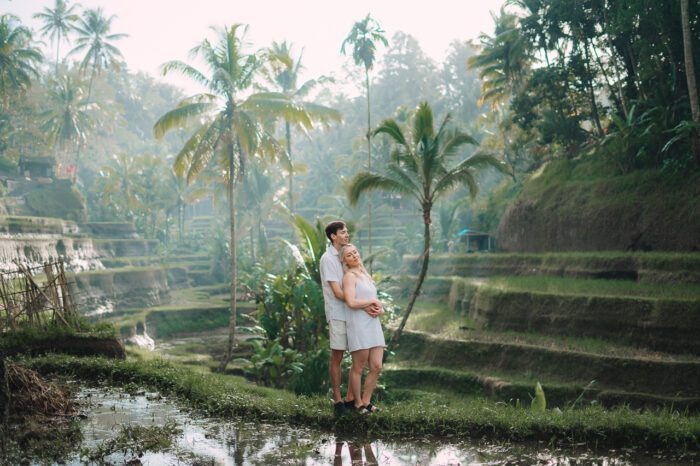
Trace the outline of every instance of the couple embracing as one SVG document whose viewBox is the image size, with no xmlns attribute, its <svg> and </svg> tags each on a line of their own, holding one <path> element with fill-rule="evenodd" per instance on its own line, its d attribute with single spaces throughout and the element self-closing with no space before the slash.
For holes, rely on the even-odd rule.
<svg viewBox="0 0 700 466">
<path fill-rule="evenodd" d="M 336 417 L 354 409 L 363 414 L 370 414 L 378 409 L 370 401 L 381 371 L 385 342 L 380 322 L 378 317 L 384 313 L 383 307 L 377 298 L 377 292 L 374 282 L 363 266 L 359 252 L 356 247 L 349 243 L 349 234 L 345 223 L 341 221 L 333 221 L 326 226 L 325 232 L 331 244 L 320 259 L 320 272 L 324 297 L 326 318 L 329 327 L 331 355 L 330 360 L 330 376 Z M 347 398 L 343 400 L 340 393 L 342 359 L 346 350 L 350 351 L 352 358 L 352 365 L 350 371 Z M 364 368 L 368 365 L 369 370 L 362 388 L 361 380 Z"/>
</svg>

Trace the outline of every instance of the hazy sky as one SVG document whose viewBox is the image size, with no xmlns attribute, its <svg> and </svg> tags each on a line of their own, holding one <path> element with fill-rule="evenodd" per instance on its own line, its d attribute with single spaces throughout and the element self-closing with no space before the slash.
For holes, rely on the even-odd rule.
<svg viewBox="0 0 700 466">
<path fill-rule="evenodd" d="M 130 36 L 117 42 L 129 67 L 159 77 L 159 66 L 168 60 L 179 59 L 189 61 L 188 51 L 203 39 L 212 36 L 209 26 L 222 26 L 234 23 L 245 23 L 250 26 L 247 37 L 253 48 L 265 47 L 273 41 L 292 41 L 297 52 L 303 47 L 307 79 L 324 73 L 342 77 L 341 66 L 349 59 L 339 54 L 342 42 L 355 21 L 362 19 L 368 12 L 379 21 L 389 38 L 397 31 L 403 31 L 416 37 L 424 51 L 435 60 L 441 61 L 449 44 L 453 40 L 476 39 L 480 32 L 492 32 L 493 24 L 489 11 L 498 11 L 504 0 L 433 0 L 426 2 L 416 2 L 404 0 L 353 0 L 349 1 L 317 0 L 277 1 L 267 0 L 229 1 L 219 0 L 81 0 L 80 4 L 85 8 L 102 7 L 107 15 L 116 15 L 112 31 L 126 33 Z M 0 0 L 0 12 L 16 14 L 24 24 L 38 31 L 39 23 L 31 17 L 45 7 L 53 8 L 54 0 Z M 183 80 L 165 79 L 173 84 L 184 85 Z"/>
</svg>

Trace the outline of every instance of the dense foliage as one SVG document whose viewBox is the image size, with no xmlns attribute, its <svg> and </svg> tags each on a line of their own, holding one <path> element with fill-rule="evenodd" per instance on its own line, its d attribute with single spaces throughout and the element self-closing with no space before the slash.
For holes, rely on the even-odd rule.
<svg viewBox="0 0 700 466">
<path fill-rule="evenodd" d="M 623 2 L 608 0 L 592 0 L 580 2 L 529 0 L 514 0 L 495 17 L 495 31 L 490 35 L 481 35 L 481 52 L 470 60 L 470 66 L 478 69 L 483 80 L 482 99 L 492 105 L 503 134 L 493 144 L 502 147 L 512 165 L 522 171 L 529 171 L 553 156 L 573 157 L 588 149 L 595 156 L 609 158 L 621 173 L 648 168 L 680 170 L 686 167 L 700 167 L 700 152 L 694 150 L 692 142 L 698 122 L 693 122 L 686 71 L 700 62 L 700 50 L 696 47 L 692 56 L 685 56 L 682 32 L 683 19 L 695 30 L 690 36 L 697 42 L 699 35 L 700 8 L 692 1 L 687 18 L 682 17 L 679 1 L 657 1 Z"/>
</svg>

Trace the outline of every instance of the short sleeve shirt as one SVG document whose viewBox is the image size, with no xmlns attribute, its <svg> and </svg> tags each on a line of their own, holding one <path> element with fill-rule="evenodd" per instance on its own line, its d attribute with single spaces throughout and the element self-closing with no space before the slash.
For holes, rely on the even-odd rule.
<svg viewBox="0 0 700 466">
<path fill-rule="evenodd" d="M 322 256 L 320 260 L 320 273 L 325 307 L 326 321 L 337 320 L 346 321 L 346 315 L 345 302 L 336 298 L 334 293 L 328 282 L 337 282 L 342 290 L 344 274 L 338 251 L 331 245 Z"/>
</svg>

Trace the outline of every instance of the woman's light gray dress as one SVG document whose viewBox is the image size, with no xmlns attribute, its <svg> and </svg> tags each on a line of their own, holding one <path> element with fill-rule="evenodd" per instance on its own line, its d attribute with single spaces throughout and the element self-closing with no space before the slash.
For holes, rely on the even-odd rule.
<svg viewBox="0 0 700 466">
<path fill-rule="evenodd" d="M 384 337 L 379 318 L 371 317 L 362 309 L 354 309 L 347 307 L 346 325 L 349 351 L 352 352 L 363 349 L 367 349 L 380 346 L 382 347 L 386 346 Z M 377 291 L 375 286 L 371 279 L 363 275 L 356 280 L 356 299 L 360 300 L 377 299 Z"/>
</svg>

